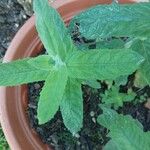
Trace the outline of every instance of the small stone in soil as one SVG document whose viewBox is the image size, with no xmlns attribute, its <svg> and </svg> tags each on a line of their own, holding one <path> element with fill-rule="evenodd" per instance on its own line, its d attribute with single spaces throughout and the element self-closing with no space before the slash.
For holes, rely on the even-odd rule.
<svg viewBox="0 0 150 150">
<path fill-rule="evenodd" d="M 75 135 L 74 133 L 74 137 L 79 138 L 80 138 L 80 136 L 77 132 Z"/>
<path fill-rule="evenodd" d="M 94 117 L 95 114 L 94 111 L 91 111 L 90 114 L 91 117 Z"/>
<path fill-rule="evenodd" d="M 96 120 L 93 116 L 92 120 L 95 124 L 96 122 Z"/>
<path fill-rule="evenodd" d="M 36 90 L 40 88 L 41 87 L 40 84 L 36 83 L 34 86 Z"/>
<path fill-rule="evenodd" d="M 149 97 L 147 101 L 144 105 L 145 107 L 149 109 L 150 109 L 150 99 Z"/>
</svg>

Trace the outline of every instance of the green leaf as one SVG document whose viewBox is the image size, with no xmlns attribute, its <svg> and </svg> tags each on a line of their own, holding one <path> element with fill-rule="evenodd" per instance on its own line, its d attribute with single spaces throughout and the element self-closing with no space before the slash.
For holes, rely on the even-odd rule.
<svg viewBox="0 0 150 150">
<path fill-rule="evenodd" d="M 63 66 L 57 70 L 55 70 L 49 74 L 45 82 L 45 84 L 40 94 L 40 98 L 38 104 L 37 115 L 39 122 L 39 124 L 43 124 L 52 119 L 56 113 L 59 108 L 61 101 L 62 100 L 65 89 L 67 82 L 68 75 L 67 74 L 67 70 L 65 66 Z"/>
<path fill-rule="evenodd" d="M 99 82 L 95 80 L 86 80 L 86 82 L 85 80 L 83 84 L 85 84 L 93 88 L 97 89 L 101 88 L 101 86 Z"/>
<path fill-rule="evenodd" d="M 145 133 L 141 127 L 141 124 L 136 120 L 135 120 L 130 116 L 124 116 L 120 114 L 119 114 L 113 110 L 103 107 L 102 106 L 103 112 L 103 114 L 98 117 L 98 122 L 105 127 L 110 130 L 110 131 L 108 135 L 113 141 L 113 142 L 118 149 L 121 150 L 140 150 L 144 149 L 145 150 L 149 150 L 150 146 L 150 141 L 149 143 L 150 136 L 150 132 Z M 112 150 L 110 146 L 110 149 L 107 148 L 107 150 Z"/>
<path fill-rule="evenodd" d="M 128 47 L 129 47 L 143 56 L 145 59 L 144 64 L 143 62 L 141 66 L 140 64 L 140 67 L 137 72 L 136 75 L 135 81 L 135 85 L 138 87 L 143 87 L 147 85 L 150 85 L 150 39 L 141 40 L 139 39 L 135 39 L 133 40 L 132 40 L 125 45 Z"/>
<path fill-rule="evenodd" d="M 19 60 L 7 63 L 4 63 L 0 64 L 0 85 L 3 86 L 11 86 L 18 85 L 26 83 L 28 83 L 32 82 L 45 80 L 48 74 L 51 72 L 52 68 L 50 67 L 49 66 L 49 70 L 42 70 L 38 68 L 34 67 L 27 62 L 32 61 L 33 61 L 37 58 L 28 58 L 20 60 Z"/>
<path fill-rule="evenodd" d="M 112 140 L 110 140 L 105 146 L 103 149 L 104 150 L 120 150 L 117 146 L 117 144 Z"/>
<path fill-rule="evenodd" d="M 118 76 L 120 77 L 116 78 L 115 83 L 115 85 L 120 86 L 121 85 L 125 85 L 127 83 L 128 79 L 128 75 L 124 75 L 122 76 Z"/>
<path fill-rule="evenodd" d="M 67 84 L 63 98 L 63 99 L 60 105 L 60 108 L 62 115 L 65 126 L 70 130 L 72 134 L 76 134 L 82 128 L 83 122 L 83 102 L 82 98 L 81 83 L 80 84 L 77 80 L 69 78 Z"/>
<path fill-rule="evenodd" d="M 111 50 L 116 49 L 121 49 L 125 47 L 125 43 L 122 39 L 118 38 L 120 39 L 113 39 L 113 38 L 109 40 L 104 40 L 97 42 L 96 47 L 96 48 L 101 49 L 107 49 L 105 48 L 109 49 L 113 49 Z M 126 84 L 128 79 L 128 75 L 122 75 L 124 76 L 120 76 L 115 79 L 115 85 L 121 86 L 119 85 L 125 85 Z"/>
<path fill-rule="evenodd" d="M 120 93 L 119 91 L 119 87 L 115 86 L 112 87 L 112 88 L 104 92 L 106 93 L 101 95 L 102 97 L 102 102 L 106 104 L 107 105 L 113 104 L 115 107 L 116 108 L 121 107 L 123 106 L 123 102 L 129 102 L 133 101 L 136 95 L 136 94 L 132 92 L 124 93 Z"/>
<path fill-rule="evenodd" d="M 123 75 L 127 75 L 133 73 L 143 61 L 144 60 L 142 56 L 135 52 L 128 49 L 116 49 L 112 50 L 108 49 L 98 50 L 97 48 L 97 50 L 77 51 L 73 53 L 72 54 L 71 56 L 66 59 L 67 60 L 66 63 L 68 70 L 69 76 L 73 78 L 86 79 L 86 80 L 93 79 L 95 80 L 96 79 L 104 80 L 109 79 L 115 79 L 120 76 Z"/>
<path fill-rule="evenodd" d="M 49 54 L 55 56 L 57 55 L 60 56 L 62 60 L 64 59 L 67 54 L 73 51 L 74 47 L 74 46 L 63 21 L 60 16 L 58 12 L 48 4 L 48 0 L 34 0 L 33 2 L 34 10 L 36 18 L 36 27 L 41 40 Z"/>
<path fill-rule="evenodd" d="M 99 49 L 120 49 L 124 48 L 125 42 L 123 40 L 119 39 L 112 39 L 110 40 L 106 40 L 100 41 L 96 43 L 96 48 Z"/>
<path fill-rule="evenodd" d="M 70 31 L 72 31 L 72 27 L 74 23 L 79 23 L 80 27 L 79 27 L 81 35 L 87 38 L 88 39 L 95 39 L 113 37 L 150 37 L 150 27 L 149 29 L 150 23 L 150 3 L 136 3 L 134 4 L 125 4 L 123 5 L 119 4 L 103 5 L 99 5 L 95 7 L 93 7 L 81 13 L 74 18 L 71 22 L 70 27 Z"/>
<path fill-rule="evenodd" d="M 49 69 L 53 67 L 55 63 L 53 59 L 51 59 L 49 55 L 42 55 L 37 57 L 36 57 L 33 59 L 28 60 L 28 63 L 32 66 L 38 69 L 45 70 L 51 70 Z"/>
</svg>

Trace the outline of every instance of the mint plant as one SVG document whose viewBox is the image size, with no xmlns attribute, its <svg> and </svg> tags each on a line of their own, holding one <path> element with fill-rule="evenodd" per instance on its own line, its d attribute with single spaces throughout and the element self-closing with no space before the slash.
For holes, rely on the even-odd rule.
<svg viewBox="0 0 150 150">
<path fill-rule="evenodd" d="M 107 106 L 109 107 L 113 106 L 115 109 L 119 109 L 118 108 L 123 106 L 123 102 L 129 102 L 133 101 L 136 95 L 135 93 L 129 90 L 128 93 L 120 93 L 119 91 L 119 87 L 115 86 L 113 86 L 108 90 L 106 90 L 104 94 L 101 94 L 102 98 L 102 102 Z"/>
<path fill-rule="evenodd" d="M 107 44 L 102 48 L 97 47 L 96 49 L 82 51 L 76 46 L 72 40 L 68 30 L 57 11 L 49 5 L 47 0 L 34 0 L 34 8 L 36 19 L 36 27 L 40 38 L 44 46 L 48 53 L 48 55 L 43 55 L 33 58 L 27 58 L 8 63 L 4 63 L 0 65 L 0 85 L 5 86 L 11 86 L 38 81 L 46 81 L 40 94 L 40 98 L 38 103 L 37 116 L 39 124 L 43 124 L 51 120 L 59 109 L 59 107 L 61 112 L 65 126 L 74 134 L 78 132 L 82 128 L 83 122 L 83 104 L 81 86 L 85 81 L 108 80 L 113 81 L 120 77 L 125 77 L 137 70 L 144 61 L 144 57 L 131 49 L 122 46 L 122 40 L 120 46 L 107 47 Z M 99 40 L 100 39 L 115 36 L 119 37 L 123 36 L 140 37 L 150 36 L 149 28 L 150 22 L 149 16 L 150 10 L 149 4 L 147 5 L 136 4 L 131 6 L 129 5 L 122 6 L 118 5 L 110 5 L 98 6 L 87 11 L 74 18 L 71 24 L 72 24 L 76 21 L 80 23 L 80 32 L 87 38 Z M 87 28 L 86 27 L 87 23 L 93 25 Z M 71 30 L 71 26 L 70 24 L 69 30 Z M 104 17 L 108 15 L 108 18 Z M 110 11 L 113 13 L 108 13 Z M 92 18 L 88 16 L 89 14 Z M 97 17 L 92 17 L 96 15 Z M 105 41 L 104 39 L 100 41 Z"/>
</svg>

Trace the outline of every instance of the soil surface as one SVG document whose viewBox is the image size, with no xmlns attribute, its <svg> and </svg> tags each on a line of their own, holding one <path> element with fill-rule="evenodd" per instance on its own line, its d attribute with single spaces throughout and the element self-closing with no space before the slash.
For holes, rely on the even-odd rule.
<svg viewBox="0 0 150 150">
<path fill-rule="evenodd" d="M 28 18 L 29 17 L 25 12 L 23 8 L 17 1 L 18 0 L 0 0 L 0 59 L 2 60 L 3 57 L 8 47 L 9 46 L 11 41 L 16 33 Z"/>
<path fill-rule="evenodd" d="M 100 102 L 99 97 L 99 92 L 104 90 L 103 89 L 95 90 L 91 88 L 88 86 L 82 86 L 84 102 L 84 122 L 82 131 L 78 134 L 73 137 L 71 133 L 66 129 L 63 123 L 63 120 L 61 116 L 60 111 L 55 115 L 54 119 L 50 121 L 44 125 L 39 126 L 38 123 L 37 116 L 36 118 L 37 112 L 36 114 L 37 105 L 39 97 L 39 94 L 43 86 L 44 82 L 36 82 L 38 83 L 29 84 L 29 109 L 28 109 L 31 126 L 32 127 L 36 130 L 42 139 L 44 143 L 46 143 L 50 145 L 53 145 L 56 150 L 67 150 L 65 149 L 72 150 L 93 150 L 93 149 L 97 150 L 101 149 L 102 145 L 103 145 L 107 142 L 108 138 L 106 138 L 107 130 L 96 123 L 96 119 L 98 115 L 101 112 L 98 106 Z"/>
<path fill-rule="evenodd" d="M 102 113 L 98 105 L 101 101 L 101 97 L 99 95 L 104 92 L 107 88 L 106 84 L 101 84 L 101 88 L 99 89 L 94 89 L 86 85 L 82 85 L 83 96 L 84 102 L 84 122 L 83 127 L 79 133 L 73 137 L 69 131 L 66 128 L 63 123 L 63 119 L 62 119 L 60 111 L 55 115 L 54 119 L 43 125 L 39 126 L 38 123 L 37 116 L 36 118 L 37 113 L 36 113 L 39 96 L 41 90 L 43 86 L 44 82 L 35 82 L 37 83 L 29 84 L 29 105 L 28 112 L 30 120 L 31 127 L 35 129 L 36 131 L 40 136 L 43 142 L 53 146 L 55 150 L 101 150 L 106 143 L 108 142 L 109 138 L 106 137 L 107 132 L 108 133 L 107 129 L 99 125 L 96 120 L 98 116 L 98 115 Z M 144 131 L 150 131 L 150 110 L 144 107 L 144 105 L 145 101 L 141 103 L 133 101 L 132 103 L 124 103 L 124 106 L 121 108 L 119 108 L 118 112 L 126 115 L 127 114 L 131 115 L 134 118 L 139 120 L 142 124 L 144 128 Z M 136 94 L 137 92 L 137 99 L 141 97 L 139 96 L 146 95 L 148 96 L 144 99 L 146 99 L 149 97 L 150 89 L 149 87 L 145 87 L 144 89 L 140 90 L 139 94 L 139 90 L 135 89 Z M 128 86 L 128 84 L 125 86 L 121 88 L 125 90 Z"/>
</svg>

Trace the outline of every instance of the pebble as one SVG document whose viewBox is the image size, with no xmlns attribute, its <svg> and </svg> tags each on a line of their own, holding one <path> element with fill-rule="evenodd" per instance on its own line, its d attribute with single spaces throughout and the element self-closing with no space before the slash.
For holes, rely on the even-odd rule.
<svg viewBox="0 0 150 150">
<path fill-rule="evenodd" d="M 81 145 L 80 141 L 77 141 L 77 145 L 81 146 L 79 145 Z"/>
<path fill-rule="evenodd" d="M 91 111 L 90 114 L 91 117 L 94 117 L 95 113 L 94 111 Z"/>
<path fill-rule="evenodd" d="M 33 108 L 31 109 L 36 109 L 38 107 L 36 106 L 35 105 L 30 103 L 29 105 L 28 103 L 28 107 Z"/>
<path fill-rule="evenodd" d="M 92 120 L 95 124 L 96 122 L 96 120 L 93 116 Z"/>
<path fill-rule="evenodd" d="M 15 23 L 15 27 L 18 28 L 19 26 L 19 24 L 17 23 Z"/>
<path fill-rule="evenodd" d="M 75 135 L 74 133 L 74 137 L 79 138 L 80 138 L 80 136 L 77 132 Z"/>
<path fill-rule="evenodd" d="M 150 121 L 150 111 L 149 109 L 146 122 L 149 123 Z"/>
<path fill-rule="evenodd" d="M 5 23 L 5 18 L 1 16 L 0 17 L 0 23 Z"/>
<path fill-rule="evenodd" d="M 150 97 L 145 104 L 144 106 L 150 110 Z"/>
<path fill-rule="evenodd" d="M 25 15 L 21 16 L 25 19 L 28 17 Z"/>
<path fill-rule="evenodd" d="M 40 88 L 41 87 L 40 84 L 36 83 L 35 85 L 34 83 L 34 86 L 36 90 Z"/>
<path fill-rule="evenodd" d="M 53 143 L 57 144 L 58 142 L 58 136 L 55 134 L 54 134 L 51 136 Z"/>
</svg>

